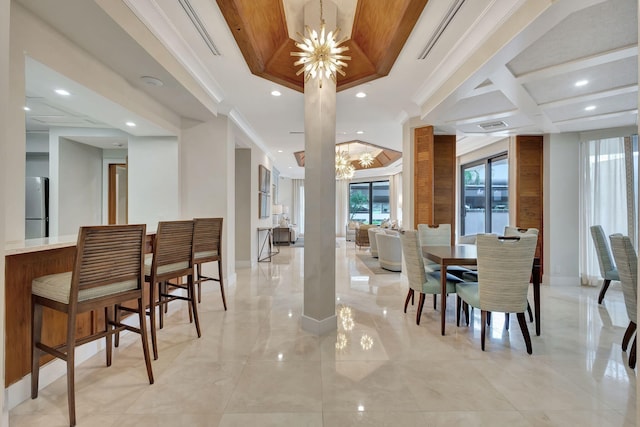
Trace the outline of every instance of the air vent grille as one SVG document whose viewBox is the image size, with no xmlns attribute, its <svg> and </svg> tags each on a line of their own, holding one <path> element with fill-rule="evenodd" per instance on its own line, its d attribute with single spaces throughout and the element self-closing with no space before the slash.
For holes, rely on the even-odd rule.
<svg viewBox="0 0 640 427">
<path fill-rule="evenodd" d="M 456 14 L 462 5 L 464 4 L 465 0 L 455 0 L 451 5 L 444 18 L 440 23 L 423 50 L 418 59 L 423 61 L 428 56 L 430 52 L 436 44 L 439 39 L 453 19 Z"/>
<path fill-rule="evenodd" d="M 488 122 L 479 124 L 478 126 L 485 130 L 489 131 L 492 130 L 496 130 L 496 129 L 508 127 L 507 123 L 503 121 L 496 121 L 492 122 Z"/>
<path fill-rule="evenodd" d="M 215 56 L 220 56 L 220 53 L 212 39 L 203 24 L 199 17 L 188 0 L 179 0 L 180 4 L 198 32 L 205 43 L 211 51 Z"/>
</svg>

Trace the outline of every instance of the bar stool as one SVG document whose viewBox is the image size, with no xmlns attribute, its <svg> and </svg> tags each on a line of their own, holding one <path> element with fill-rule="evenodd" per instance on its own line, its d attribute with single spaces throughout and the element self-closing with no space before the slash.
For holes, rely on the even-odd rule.
<svg viewBox="0 0 640 427">
<path fill-rule="evenodd" d="M 65 361 L 67 366 L 67 386 L 70 426 L 76 425 L 74 381 L 75 347 L 102 338 L 106 338 L 106 364 L 111 367 L 112 357 L 112 335 L 125 329 L 140 334 L 148 377 L 150 385 L 154 382 L 149 352 L 143 302 L 143 258 L 146 230 L 146 225 L 106 226 L 81 227 L 79 231 L 74 268 L 72 272 L 54 274 L 36 278 L 32 283 L 32 349 L 31 394 L 32 400 L 38 397 L 38 391 L 40 358 L 43 352 L 50 354 Z M 42 342 L 43 307 L 66 313 L 67 317 L 66 343 L 53 347 Z M 85 337 L 76 338 L 76 318 L 78 314 L 100 309 L 104 309 L 104 329 Z M 134 311 L 138 314 L 139 328 L 120 323 L 117 317 L 113 319 L 113 307 L 130 300 L 137 300 L 137 307 Z"/>
<path fill-rule="evenodd" d="M 160 306 L 159 315 L 159 328 L 163 327 L 163 306 L 174 300 L 183 300 L 188 302 L 195 321 L 197 336 L 201 337 L 201 333 L 194 293 L 193 272 L 193 247 L 194 221 L 189 220 L 185 221 L 163 221 L 159 222 L 153 246 L 153 253 L 145 255 L 144 265 L 145 281 L 150 284 L 149 301 L 149 312 L 151 327 L 151 334 L 154 359 L 158 359 L 158 352 L 156 326 L 156 307 Z M 186 290 L 186 296 L 168 292 L 168 286 Z M 179 282 L 186 275 L 186 283 Z M 177 281 L 169 284 L 170 280 Z"/>
<path fill-rule="evenodd" d="M 194 262 L 196 271 L 194 283 L 198 286 L 198 302 L 201 302 L 201 283 L 207 281 L 215 281 L 219 282 L 224 309 L 227 310 L 223 279 L 222 264 L 222 232 L 223 218 L 194 218 Z M 218 268 L 218 279 L 201 274 L 201 265 L 210 262 L 217 262 Z"/>
</svg>

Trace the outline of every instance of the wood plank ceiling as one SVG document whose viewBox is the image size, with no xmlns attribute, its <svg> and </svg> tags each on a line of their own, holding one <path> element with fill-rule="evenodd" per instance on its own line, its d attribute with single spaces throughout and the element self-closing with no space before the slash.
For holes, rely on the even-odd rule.
<svg viewBox="0 0 640 427">
<path fill-rule="evenodd" d="M 339 75 L 337 81 L 337 91 L 347 89 L 388 75 L 403 46 L 426 5 L 429 0 L 358 0 L 356 9 L 351 37 L 344 45 L 349 47 L 348 55 L 353 58 L 348 62 L 347 75 L 343 77 Z M 294 59 L 289 53 L 298 50 L 293 39 L 288 37 L 283 0 L 217 0 L 218 5 L 252 73 L 256 75 L 298 91 L 304 92 L 304 75 L 296 76 L 297 67 L 293 66 Z"/>
</svg>

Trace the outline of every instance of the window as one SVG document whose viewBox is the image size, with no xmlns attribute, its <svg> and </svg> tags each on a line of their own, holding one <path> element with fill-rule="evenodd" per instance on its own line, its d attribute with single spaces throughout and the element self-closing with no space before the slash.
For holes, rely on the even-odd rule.
<svg viewBox="0 0 640 427">
<path fill-rule="evenodd" d="M 466 235 L 482 233 L 493 233 L 502 234 L 509 218 L 508 187 L 508 159 L 507 154 L 497 156 L 461 166 L 462 175 L 461 180 L 462 184 L 461 235 Z"/>
<path fill-rule="evenodd" d="M 389 220 L 390 215 L 389 196 L 389 181 L 376 181 L 374 182 L 367 182 L 351 183 L 349 186 L 349 219 L 367 224 L 379 224 L 386 220 Z"/>
</svg>

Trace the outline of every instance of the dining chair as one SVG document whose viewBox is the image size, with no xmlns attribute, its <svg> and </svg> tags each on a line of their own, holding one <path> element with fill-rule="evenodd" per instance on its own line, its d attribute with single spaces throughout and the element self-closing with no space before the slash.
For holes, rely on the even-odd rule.
<svg viewBox="0 0 640 427">
<path fill-rule="evenodd" d="M 616 281 L 620 281 L 619 273 L 613 258 L 603 229 L 601 225 L 595 225 L 590 227 L 591 234 L 595 247 L 599 265 L 601 275 L 603 279 L 603 283 L 598 298 L 598 303 L 601 304 L 612 280 Z"/>
<path fill-rule="evenodd" d="M 194 234 L 194 220 L 184 220 L 182 221 L 159 221 L 153 247 L 153 253 L 146 254 L 144 262 L 145 281 L 150 284 L 149 291 L 149 314 L 151 322 L 151 337 L 154 359 L 158 358 L 157 330 L 156 321 L 156 308 L 159 307 L 159 328 L 163 329 L 164 319 L 164 305 L 174 300 L 183 300 L 188 303 L 190 312 L 193 316 L 198 337 L 202 337 L 199 323 L 193 278 L 194 270 L 193 266 L 194 252 L 193 238 Z M 186 291 L 186 295 L 175 292 L 169 292 L 170 288 L 178 288 Z M 186 282 L 182 283 L 186 278 Z"/>
<path fill-rule="evenodd" d="M 427 225 L 429 224 L 418 224 L 418 229 L 419 241 L 421 246 L 451 246 L 452 242 L 451 228 L 451 224 Z M 461 279 L 465 273 L 470 271 L 469 269 L 461 266 L 447 266 L 447 273 L 455 276 Z M 429 260 L 424 260 L 428 271 L 440 271 L 440 264 L 434 262 Z M 433 306 L 436 310 L 437 303 L 437 299 L 434 295 L 434 301 Z"/>
<path fill-rule="evenodd" d="M 75 403 L 75 347 L 102 338 L 106 338 L 106 366 L 112 366 L 112 336 L 124 329 L 140 334 L 149 383 L 154 382 L 148 346 L 143 300 L 143 266 L 146 225 L 83 226 L 79 230 L 73 271 L 38 277 L 32 281 L 32 344 L 31 399 L 38 398 L 40 357 L 44 352 L 66 361 L 69 422 L 72 427 L 76 424 Z M 43 307 L 65 313 L 67 317 L 66 339 L 65 344 L 54 346 L 42 342 L 43 316 Z M 103 330 L 96 331 L 87 336 L 76 336 L 76 319 L 78 314 L 95 311 L 100 320 L 100 310 L 104 310 Z M 138 327 L 118 322 L 114 316 L 114 307 L 131 300 L 137 300 Z"/>
<path fill-rule="evenodd" d="M 222 300 L 225 312 L 227 310 L 222 267 L 222 234 L 223 218 L 194 218 L 194 256 L 195 274 L 194 283 L 198 289 L 198 302 L 201 302 L 201 283 L 208 281 L 215 281 L 219 283 Z M 217 262 L 218 272 L 218 278 L 216 278 L 202 274 L 202 265 L 211 262 Z"/>
<path fill-rule="evenodd" d="M 427 273 L 422 254 L 422 250 L 417 231 L 413 230 L 405 230 L 399 233 L 402 246 L 402 254 L 405 260 L 407 278 L 409 285 L 409 291 L 405 300 L 404 311 L 406 313 L 409 300 L 413 299 L 415 291 L 420 294 L 416 317 L 416 324 L 420 325 L 420 320 L 424 304 L 425 294 L 430 294 L 434 295 L 434 300 L 441 292 L 440 271 L 436 271 Z M 456 293 L 456 283 L 461 281 L 453 275 L 447 274 L 447 279 L 446 290 L 447 294 Z"/>
<path fill-rule="evenodd" d="M 515 237 L 520 236 L 523 234 L 529 234 L 533 235 L 538 236 L 539 232 L 538 228 L 525 228 L 509 226 L 505 226 L 504 232 L 504 236 L 511 237 Z M 532 310 L 528 301 L 527 304 L 527 311 L 529 316 L 530 322 L 534 321 Z M 509 313 L 505 313 L 507 329 L 508 329 L 509 321 Z"/>
<path fill-rule="evenodd" d="M 493 235 L 477 235 L 477 254 L 478 282 L 465 282 L 457 284 L 457 325 L 459 326 L 461 300 L 470 306 L 481 309 L 481 347 L 484 352 L 488 312 L 516 313 L 525 342 L 528 354 L 532 354 L 532 347 L 524 313 L 527 307 L 527 296 L 531 272 L 537 241 L 537 236 L 532 234 L 524 234 L 518 237 L 501 237 Z"/>
<path fill-rule="evenodd" d="M 622 343 L 622 350 L 626 351 L 629 341 L 636 331 L 637 319 L 637 255 L 629 237 L 618 234 L 612 234 L 610 238 L 614 258 L 618 269 L 626 310 L 630 321 L 623 338 Z M 633 341 L 628 360 L 630 368 L 634 369 L 636 362 L 636 335 Z"/>
</svg>

